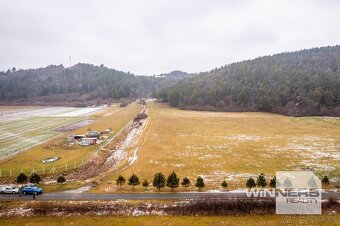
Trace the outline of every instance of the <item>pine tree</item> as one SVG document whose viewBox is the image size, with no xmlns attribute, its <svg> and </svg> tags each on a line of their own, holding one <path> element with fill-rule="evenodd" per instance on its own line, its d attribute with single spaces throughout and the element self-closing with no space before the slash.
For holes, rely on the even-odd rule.
<svg viewBox="0 0 340 226">
<path fill-rule="evenodd" d="M 204 187 L 205 187 L 204 179 L 200 176 L 199 176 L 196 181 L 195 186 L 200 190 Z"/>
<path fill-rule="evenodd" d="M 185 187 L 186 190 L 187 188 L 188 187 L 190 186 L 190 181 L 188 177 L 184 177 L 182 183 L 180 184 L 184 187 Z"/>
<path fill-rule="evenodd" d="M 37 173 L 32 173 L 30 177 L 30 183 L 34 183 L 39 184 L 41 178 L 40 177 Z"/>
<path fill-rule="evenodd" d="M 57 178 L 57 183 L 61 183 L 61 184 L 66 182 L 66 178 L 62 175 Z"/>
<path fill-rule="evenodd" d="M 255 180 L 251 177 L 247 179 L 246 183 L 246 187 L 250 189 L 254 187 L 256 187 L 256 185 Z"/>
<path fill-rule="evenodd" d="M 226 180 L 222 180 L 224 181 L 221 183 L 222 188 L 225 189 L 228 187 L 228 184 Z"/>
<path fill-rule="evenodd" d="M 277 184 L 276 176 L 274 176 L 270 181 L 269 186 L 272 188 L 276 188 Z"/>
<path fill-rule="evenodd" d="M 318 186 L 316 181 L 313 176 L 307 181 L 309 182 L 307 182 L 309 187 L 312 188 L 317 188 Z"/>
<path fill-rule="evenodd" d="M 145 179 L 142 184 L 143 188 L 144 186 L 146 190 L 147 189 L 149 185 L 149 181 L 148 183 L 147 179 Z"/>
<path fill-rule="evenodd" d="M 168 176 L 166 186 L 170 187 L 172 190 L 172 191 L 179 186 L 179 180 L 180 180 L 177 176 L 175 172 L 174 171 Z"/>
<path fill-rule="evenodd" d="M 119 187 L 120 187 L 125 184 L 125 178 L 121 175 L 120 174 L 116 180 L 117 185 L 119 185 Z"/>
<path fill-rule="evenodd" d="M 283 183 L 283 187 L 286 189 L 293 187 L 292 186 L 292 182 L 288 176 L 284 181 Z"/>
<path fill-rule="evenodd" d="M 266 186 L 267 184 L 267 180 L 266 182 L 265 176 L 262 172 L 258 177 L 256 182 L 257 186 L 262 188 Z"/>
<path fill-rule="evenodd" d="M 138 175 L 132 174 L 128 181 L 128 185 L 133 186 L 133 190 L 134 188 L 134 187 L 140 184 L 139 178 L 136 176 Z"/>
<path fill-rule="evenodd" d="M 156 173 L 154 177 L 153 184 L 153 186 L 157 188 L 159 190 L 164 187 L 165 187 L 165 179 L 164 175 L 160 172 L 158 173 Z"/>
<path fill-rule="evenodd" d="M 321 179 L 323 180 L 321 181 L 323 186 L 325 187 L 329 186 L 330 183 L 328 178 L 329 177 L 325 176 Z"/>
<path fill-rule="evenodd" d="M 20 173 L 17 177 L 16 182 L 18 183 L 22 183 L 27 182 L 28 178 L 27 175 L 23 174 L 25 173 Z"/>
</svg>

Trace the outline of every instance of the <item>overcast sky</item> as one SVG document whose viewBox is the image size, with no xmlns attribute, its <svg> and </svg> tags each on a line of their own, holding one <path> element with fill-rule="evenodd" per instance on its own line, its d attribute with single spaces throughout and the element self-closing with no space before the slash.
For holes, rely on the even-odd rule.
<svg viewBox="0 0 340 226">
<path fill-rule="evenodd" d="M 13 67 L 20 68 L 28 68 L 43 67 L 51 64 L 69 66 L 69 56 L 72 56 L 72 64 L 82 62 L 98 65 L 103 63 L 107 67 L 139 74 L 157 74 L 174 70 L 193 72 L 206 71 L 233 62 L 270 54 L 307 48 L 340 44 L 340 1 L 322 0 L 267 1 L 243 0 L 156 0 L 152 1 L 140 0 L 132 1 L 124 0 L 120 1 L 52 0 L 37 1 L 33 0 L 0 0 L 0 70 L 6 70 Z"/>
</svg>

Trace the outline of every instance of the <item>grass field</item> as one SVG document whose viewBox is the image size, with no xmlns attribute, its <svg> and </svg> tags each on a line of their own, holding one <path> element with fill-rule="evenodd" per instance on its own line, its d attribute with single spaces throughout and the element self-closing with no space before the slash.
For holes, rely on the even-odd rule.
<svg viewBox="0 0 340 226">
<path fill-rule="evenodd" d="M 83 147 L 78 145 L 70 147 L 66 145 L 66 133 L 61 133 L 59 136 L 16 155 L 0 161 L 0 170 L 2 170 L 2 175 L 5 175 L 11 169 L 12 175 L 17 175 L 23 168 L 23 171 L 29 173 L 33 168 L 41 174 L 43 169 L 45 173 L 49 171 L 54 167 L 60 171 L 66 170 L 66 162 L 68 165 L 68 170 L 78 165 L 90 154 L 99 148 L 99 145 L 87 146 Z M 112 137 L 116 133 L 140 111 L 141 107 L 135 103 L 125 108 L 120 108 L 117 106 L 113 106 L 101 109 L 101 110 L 90 116 L 74 116 L 74 111 L 60 112 L 56 114 L 60 116 L 58 117 L 54 116 L 44 117 L 39 116 L 31 118 L 25 118 L 21 120 L 10 121 L 6 122 L 9 129 L 17 134 L 21 131 L 28 131 L 21 136 L 37 134 L 51 134 L 51 136 L 56 136 L 55 128 L 68 124 L 73 121 L 79 121 L 79 117 L 83 120 L 85 118 L 95 120 L 92 124 L 80 128 L 72 132 L 76 134 L 84 134 L 90 130 L 96 130 L 100 131 L 111 127 L 113 132 L 111 135 Z M 54 156 L 61 157 L 61 159 L 52 164 L 42 164 L 40 160 Z M 24 139 L 20 137 L 13 141 L 17 145 Z M 61 114 L 63 120 L 58 121 Z M 53 113 L 55 116 L 56 112 L 54 109 Z"/>
<path fill-rule="evenodd" d="M 156 172 L 161 171 L 167 176 L 173 169 L 181 179 L 187 175 L 193 182 L 199 174 L 204 177 L 206 184 L 206 189 L 218 189 L 221 182 L 225 179 L 229 182 L 229 189 L 235 189 L 244 187 L 246 178 L 263 173 L 270 177 L 274 176 L 276 170 L 289 170 L 310 169 L 321 175 L 328 174 L 332 180 L 340 177 L 340 119 L 328 117 L 304 117 L 298 118 L 266 113 L 226 113 L 187 111 L 172 108 L 166 105 L 150 102 L 148 111 L 149 122 L 138 144 L 134 145 L 139 147 L 136 162 L 123 171 L 118 173 L 109 179 L 113 181 L 119 173 L 126 177 L 135 172 L 142 180 L 147 179 L 152 182 L 153 176 Z M 116 189 L 111 182 L 111 185 L 104 184 L 98 187 L 97 191 L 109 190 L 107 186 L 111 186 L 112 192 Z M 141 185 L 136 191 L 144 191 Z M 131 190 L 127 185 L 122 190 Z"/>
<path fill-rule="evenodd" d="M 178 225 L 263 225 L 267 226 L 290 225 L 339 225 L 340 219 L 339 215 L 329 216 L 331 215 L 314 216 L 316 215 L 308 216 L 290 216 L 268 215 L 252 215 L 250 216 L 197 216 L 193 217 L 183 216 L 154 216 L 148 217 L 144 216 L 140 217 L 117 217 L 97 216 L 93 217 L 89 216 L 55 217 L 28 217 L 4 218 L 0 219 L 0 225 L 12 226 L 21 225 L 59 225 L 57 226 L 66 225 L 99 225 L 103 226 L 108 225 L 155 225 L 159 226 Z"/>
</svg>

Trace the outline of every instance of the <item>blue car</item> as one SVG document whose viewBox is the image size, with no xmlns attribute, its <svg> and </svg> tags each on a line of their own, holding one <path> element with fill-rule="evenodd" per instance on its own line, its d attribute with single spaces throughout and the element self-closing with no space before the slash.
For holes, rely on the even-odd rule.
<svg viewBox="0 0 340 226">
<path fill-rule="evenodd" d="M 35 186 L 27 186 L 22 189 L 23 194 L 40 194 L 42 193 L 42 189 Z"/>
</svg>

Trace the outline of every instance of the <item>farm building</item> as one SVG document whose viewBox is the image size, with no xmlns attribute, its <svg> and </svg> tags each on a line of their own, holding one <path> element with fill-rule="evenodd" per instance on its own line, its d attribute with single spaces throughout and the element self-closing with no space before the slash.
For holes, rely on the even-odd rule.
<svg viewBox="0 0 340 226">
<path fill-rule="evenodd" d="M 92 138 L 86 137 L 88 138 L 82 138 L 80 144 L 81 145 L 83 146 L 94 145 L 97 143 L 97 138 Z"/>
<path fill-rule="evenodd" d="M 82 138 L 85 138 L 85 135 L 74 135 L 72 134 L 67 136 L 67 141 L 70 142 L 80 141 Z"/>
<path fill-rule="evenodd" d="M 95 138 L 99 139 L 100 135 L 100 133 L 96 131 L 94 131 L 89 133 L 85 136 L 88 138 Z"/>
</svg>

